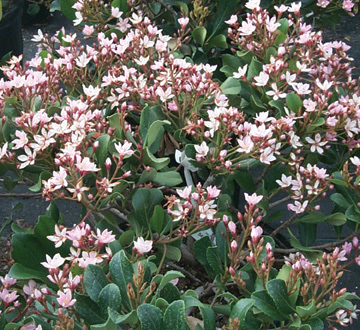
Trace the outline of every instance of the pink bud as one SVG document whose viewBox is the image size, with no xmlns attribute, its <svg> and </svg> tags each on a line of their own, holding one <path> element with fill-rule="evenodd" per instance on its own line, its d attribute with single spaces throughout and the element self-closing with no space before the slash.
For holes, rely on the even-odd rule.
<svg viewBox="0 0 360 330">
<path fill-rule="evenodd" d="M 236 234 L 236 224 L 232 221 L 231 220 L 228 224 L 228 228 L 232 235 L 235 236 Z"/>
<path fill-rule="evenodd" d="M 358 238 L 355 236 L 352 241 L 353 247 L 356 248 L 358 247 Z"/>
<path fill-rule="evenodd" d="M 234 254 L 236 251 L 238 246 L 236 241 L 234 240 L 232 241 L 230 247 L 231 245 L 231 250 Z"/>
<path fill-rule="evenodd" d="M 236 273 L 234 269 L 230 266 L 229 268 L 229 272 L 231 276 L 235 276 Z"/>
</svg>

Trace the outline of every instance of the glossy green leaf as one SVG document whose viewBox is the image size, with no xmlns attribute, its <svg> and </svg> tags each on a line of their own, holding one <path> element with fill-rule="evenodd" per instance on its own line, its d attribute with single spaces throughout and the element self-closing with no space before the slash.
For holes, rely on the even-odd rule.
<svg viewBox="0 0 360 330">
<path fill-rule="evenodd" d="M 247 298 L 243 298 L 236 303 L 232 309 L 229 318 L 233 320 L 236 318 L 240 321 L 238 329 L 239 330 L 243 329 L 244 324 L 247 313 L 251 307 L 255 304 L 255 300 L 253 299 Z"/>
<path fill-rule="evenodd" d="M 208 247 L 206 251 L 206 255 L 208 262 L 213 270 L 214 270 L 215 274 L 223 274 L 224 272 L 222 265 L 222 263 L 217 251 L 217 247 L 216 246 L 214 247 Z"/>
<path fill-rule="evenodd" d="M 110 262 L 110 271 L 111 277 L 115 284 L 119 287 L 121 295 L 122 301 L 123 306 L 129 311 L 131 311 L 131 307 L 129 298 L 127 294 L 127 284 L 132 282 L 133 275 L 134 273 L 132 265 L 128 258 L 126 257 L 125 253 L 126 252 L 122 250 L 114 255 Z"/>
<path fill-rule="evenodd" d="M 76 18 L 75 15 L 75 10 L 72 6 L 74 5 L 76 1 L 74 0 L 60 0 L 60 7 L 62 12 L 68 19 L 73 20 Z"/>
<path fill-rule="evenodd" d="M 107 318 L 107 316 L 103 314 L 97 303 L 94 302 L 90 297 L 76 293 L 75 292 L 74 298 L 76 299 L 75 308 L 76 313 L 82 318 L 84 319 L 87 324 L 101 324 L 106 322 Z"/>
<path fill-rule="evenodd" d="M 84 287 L 86 292 L 93 301 L 96 302 L 98 301 L 99 295 L 102 290 L 107 284 L 107 280 L 103 270 L 100 266 L 96 265 L 88 265 L 86 269 L 85 268 L 83 283 L 84 283 Z"/>
<path fill-rule="evenodd" d="M 344 225 L 346 222 L 346 218 L 345 214 L 338 212 L 333 214 L 332 214 L 326 217 L 324 221 L 325 222 L 331 225 L 338 226 Z"/>
<path fill-rule="evenodd" d="M 288 294 L 285 281 L 284 281 L 280 279 L 272 279 L 274 280 L 270 280 L 267 284 L 267 289 L 270 296 L 271 296 L 279 310 L 284 313 L 289 314 L 294 313 L 296 310 L 292 307 L 290 303 Z"/>
<path fill-rule="evenodd" d="M 157 172 L 155 178 L 152 180 L 156 183 L 163 186 L 170 187 L 174 187 L 183 183 L 183 180 L 180 174 L 181 173 L 179 173 L 175 171 L 169 171 L 165 172 Z"/>
<path fill-rule="evenodd" d="M 209 307 L 205 306 L 203 307 L 199 307 L 203 320 L 204 324 L 204 329 L 209 330 L 214 330 L 216 329 L 216 325 L 215 314 L 213 310 Z"/>
<path fill-rule="evenodd" d="M 108 156 L 108 150 L 109 148 L 110 136 L 107 134 L 103 135 L 102 135 L 95 141 L 98 141 L 99 145 L 97 149 L 95 151 L 96 156 L 99 164 L 103 167 L 105 166 L 105 161 Z"/>
<path fill-rule="evenodd" d="M 183 278 L 185 277 L 181 272 L 172 270 L 167 272 L 165 272 L 167 273 L 163 276 L 157 289 L 157 293 L 161 293 L 159 292 L 172 280 L 178 278 Z"/>
<path fill-rule="evenodd" d="M 105 323 L 93 325 L 90 326 L 90 330 L 117 330 L 120 328 L 112 321 L 113 320 L 109 317 Z"/>
<path fill-rule="evenodd" d="M 164 220 L 165 217 L 164 210 L 161 205 L 156 205 L 154 211 L 154 212 L 150 220 L 151 228 L 156 232 L 159 234 L 161 234 L 163 228 Z"/>
<path fill-rule="evenodd" d="M 311 303 L 306 306 L 296 306 L 296 312 L 299 316 L 301 318 L 306 320 L 306 319 L 310 317 L 315 313 L 317 309 L 316 310 L 315 300 L 311 300 Z"/>
<path fill-rule="evenodd" d="M 189 326 L 186 321 L 185 314 L 185 305 L 183 301 L 179 300 L 175 301 L 169 305 L 164 314 L 163 323 L 163 328 L 161 329 L 168 330 L 175 330 L 173 329 L 182 330 L 190 330 Z"/>
<path fill-rule="evenodd" d="M 141 328 L 145 330 L 155 330 L 164 329 L 163 326 L 163 314 L 161 310 L 157 307 L 146 303 L 141 305 L 140 305 L 137 310 L 137 314 L 139 318 L 141 324 Z"/>
<path fill-rule="evenodd" d="M 288 318 L 288 316 L 283 314 L 277 307 L 273 300 L 266 290 L 261 290 L 263 291 L 257 291 L 252 294 L 251 298 L 255 300 L 255 302 L 254 306 L 271 318 L 275 320 L 282 321 L 286 321 Z"/>
<path fill-rule="evenodd" d="M 164 157 L 158 158 L 153 155 L 148 148 L 149 147 L 144 147 L 143 150 L 143 156 L 142 160 L 144 164 L 154 168 L 157 170 L 161 170 L 162 169 L 168 165 L 170 161 L 170 158 L 168 157 Z M 156 177 L 155 175 L 154 178 Z"/>
<path fill-rule="evenodd" d="M 207 32 L 207 30 L 203 27 L 197 27 L 193 30 L 192 35 L 192 36 L 196 42 L 203 46 L 206 38 Z"/>
<path fill-rule="evenodd" d="M 302 105 L 302 101 L 298 95 L 293 93 L 289 93 L 286 97 L 286 102 L 288 107 L 292 112 L 297 113 L 301 109 Z"/>
<path fill-rule="evenodd" d="M 108 311 L 108 308 L 119 312 L 121 309 L 121 294 L 118 286 L 113 283 L 108 283 L 100 292 L 98 298 L 98 304 L 102 311 L 102 312 L 105 316 Z"/>
<path fill-rule="evenodd" d="M 133 310 L 129 313 L 125 314 L 121 314 L 111 309 L 108 309 L 108 313 L 113 322 L 117 324 L 136 324 L 138 321 L 137 311 Z"/>
<path fill-rule="evenodd" d="M 228 48 L 228 46 L 225 35 L 221 34 L 218 35 L 210 40 L 208 44 L 209 47 L 215 47 L 224 48 L 224 49 Z"/>
<path fill-rule="evenodd" d="M 160 297 L 164 299 L 170 304 L 174 301 L 179 300 L 180 300 L 180 293 L 178 288 L 170 282 L 169 284 L 168 282 L 160 292 Z"/>
<path fill-rule="evenodd" d="M 236 95 L 240 93 L 241 87 L 240 82 L 236 79 L 232 77 L 228 77 L 221 85 L 220 87 L 223 93 L 227 95 Z"/>
</svg>

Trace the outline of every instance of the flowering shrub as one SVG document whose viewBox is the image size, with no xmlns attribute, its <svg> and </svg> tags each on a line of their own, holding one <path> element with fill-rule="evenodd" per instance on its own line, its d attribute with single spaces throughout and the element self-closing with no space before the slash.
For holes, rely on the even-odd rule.
<svg viewBox="0 0 360 330">
<path fill-rule="evenodd" d="M 33 230 L 18 231 L 12 236 L 12 268 L 2 279 L 0 324 L 6 329 L 187 329 L 192 328 L 216 329 L 323 329 L 325 324 L 333 328 L 347 325 L 357 318 L 357 308 L 351 301 L 359 298 L 337 285 L 347 266 L 360 262 L 358 238 L 360 161 L 358 156 L 360 99 L 358 82 L 352 78 L 348 46 L 342 42 L 323 42 L 321 32 L 314 32 L 301 16 L 299 3 L 274 7 L 276 15 L 260 7 L 259 0 L 245 3 L 246 16 L 228 15 L 221 24 L 228 24 L 228 36 L 221 39 L 221 44 L 210 43 L 220 27 L 207 40 L 203 28 L 192 26 L 192 21 L 204 22 L 206 12 L 197 11 L 176 21 L 176 34 L 169 36 L 145 15 L 144 7 L 122 1 L 102 2 L 82 0 L 73 4 L 75 23 L 93 43 L 85 45 L 63 29 L 51 37 L 40 32 L 32 39 L 39 44 L 38 55 L 21 67 L 19 58 L 13 57 L 3 71 L 6 78 L 0 80 L 1 134 L 1 167 L 14 173 L 16 182 L 22 180 L 51 203 Z M 77 201 L 83 205 L 83 217 L 71 228 L 64 226 L 55 203 L 57 199 Z M 319 224 L 334 227 L 340 238 L 344 226 L 353 231 L 347 238 L 321 246 L 314 245 Z M 207 62 L 202 63 L 197 50 L 189 52 L 198 43 L 205 54 L 230 46 L 228 52 L 219 52 L 218 67 Z M 285 229 L 289 232 L 291 249 L 276 248 Z M 185 292 L 176 286 L 187 277 L 193 281 L 193 287 Z M 334 209 L 324 209 L 322 202 L 329 195 Z M 188 271 L 194 266 L 201 269 L 201 280 Z M 281 254 L 289 255 L 280 261 Z"/>
</svg>

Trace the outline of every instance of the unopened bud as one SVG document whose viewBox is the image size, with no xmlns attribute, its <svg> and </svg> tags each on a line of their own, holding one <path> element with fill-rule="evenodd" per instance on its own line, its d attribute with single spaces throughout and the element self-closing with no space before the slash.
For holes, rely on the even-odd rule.
<svg viewBox="0 0 360 330">
<path fill-rule="evenodd" d="M 231 243 L 230 248 L 231 246 L 231 250 L 234 254 L 236 251 L 238 246 L 236 241 L 234 239 Z"/>
</svg>

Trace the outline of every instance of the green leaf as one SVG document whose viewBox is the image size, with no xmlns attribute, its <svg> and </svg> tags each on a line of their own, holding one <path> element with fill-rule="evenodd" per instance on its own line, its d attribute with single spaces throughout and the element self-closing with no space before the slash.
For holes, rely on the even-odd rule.
<svg viewBox="0 0 360 330">
<path fill-rule="evenodd" d="M 330 196 L 330 198 L 334 203 L 342 208 L 348 209 L 351 205 L 347 199 L 341 194 L 339 193 L 335 193 Z"/>
<path fill-rule="evenodd" d="M 290 242 L 291 246 L 302 251 L 309 252 L 315 252 L 323 254 L 321 250 L 317 250 L 311 249 L 302 245 L 294 235 L 289 230 L 290 238 Z"/>
<path fill-rule="evenodd" d="M 27 280 L 34 279 L 32 280 L 38 279 L 36 280 L 44 281 L 45 276 L 44 272 L 36 270 L 34 270 L 23 265 L 19 263 L 14 263 L 10 269 L 9 274 L 10 277 L 20 280 Z"/>
<path fill-rule="evenodd" d="M 106 118 L 110 121 L 109 122 L 110 127 L 115 128 L 115 129 L 113 133 L 115 137 L 122 139 L 124 139 L 124 136 L 122 128 L 120 124 L 119 113 L 115 113 L 110 116 L 109 116 Z"/>
<path fill-rule="evenodd" d="M 182 330 L 190 330 L 190 329 L 186 321 L 185 314 L 185 305 L 184 301 L 178 300 L 180 301 L 175 301 L 169 305 L 164 314 L 163 323 L 163 328 L 161 329 L 168 330 L 175 330 L 173 329 Z"/>
<path fill-rule="evenodd" d="M 110 140 L 110 136 L 107 134 L 103 135 L 102 135 L 95 141 L 98 141 L 99 145 L 95 152 L 98 162 L 102 167 L 105 167 L 105 161 L 108 155 L 109 144 Z"/>
<path fill-rule="evenodd" d="M 175 285 L 170 282 L 171 283 L 166 284 L 160 293 L 160 297 L 164 299 L 170 304 L 175 301 L 178 300 L 180 300 L 180 294 L 179 290 Z"/>
<path fill-rule="evenodd" d="M 193 39 L 202 46 L 203 46 L 206 38 L 207 32 L 207 30 L 203 27 L 197 27 L 193 30 L 192 35 Z"/>
<path fill-rule="evenodd" d="M 208 247 L 206 251 L 206 256 L 209 264 L 214 271 L 216 275 L 220 274 L 224 274 L 224 269 L 223 271 L 222 263 L 217 251 L 217 246 L 213 247 Z"/>
<path fill-rule="evenodd" d="M 159 234 L 161 234 L 163 227 L 165 215 L 164 214 L 164 210 L 161 205 L 156 205 L 154 211 L 154 212 L 150 220 L 151 228 L 156 232 Z"/>
<path fill-rule="evenodd" d="M 102 314 L 98 304 L 97 304 L 87 296 L 76 293 L 75 293 L 74 297 L 76 300 L 75 306 L 75 310 L 81 318 L 83 318 L 87 324 L 100 324 L 105 322 L 106 320 L 106 316 Z"/>
<path fill-rule="evenodd" d="M 208 261 L 205 253 L 203 252 L 207 250 L 207 248 L 212 246 L 209 236 L 205 236 L 195 241 L 193 246 L 194 254 L 197 260 L 203 265 L 208 264 Z"/>
<path fill-rule="evenodd" d="M 121 314 L 111 309 L 109 309 L 108 312 L 110 317 L 113 321 L 114 323 L 119 324 L 136 324 L 138 321 L 137 313 L 136 310 L 133 310 L 129 313 L 125 314 Z"/>
<path fill-rule="evenodd" d="M 99 295 L 102 290 L 107 284 L 107 280 L 103 270 L 100 266 L 96 265 L 87 265 L 89 266 L 85 269 L 83 283 L 84 283 L 84 287 L 86 292 L 93 301 L 96 302 L 98 301 Z"/>
<path fill-rule="evenodd" d="M 300 98 L 297 94 L 292 93 L 288 93 L 286 97 L 286 102 L 288 107 L 292 112 L 296 113 L 300 110 L 302 106 L 302 102 Z"/>
<path fill-rule="evenodd" d="M 172 280 L 178 278 L 183 278 L 185 277 L 181 272 L 172 270 L 167 272 L 166 273 L 162 278 L 156 292 L 160 294 L 160 291 Z"/>
<path fill-rule="evenodd" d="M 280 279 L 286 282 L 289 278 L 289 275 L 292 270 L 292 267 L 288 266 L 289 265 L 284 264 L 278 273 L 276 277 L 278 279 Z M 289 296 L 290 305 L 295 305 L 300 291 L 300 288 L 301 284 L 300 279 L 296 282 L 295 286 L 298 288 Z"/>
<path fill-rule="evenodd" d="M 116 311 L 120 311 L 121 309 L 121 294 L 118 286 L 113 283 L 109 283 L 101 290 L 99 295 L 98 298 L 98 304 L 104 315 L 106 315 L 108 311 L 108 307 L 109 308 Z"/>
<path fill-rule="evenodd" d="M 159 190 L 154 188 L 150 189 L 144 188 L 139 188 L 133 196 L 132 203 L 135 210 L 136 218 L 137 222 L 143 227 L 150 228 L 150 219 L 153 213 L 155 206 L 161 203 L 163 199 L 163 193 Z"/>
<path fill-rule="evenodd" d="M 132 265 L 128 258 L 126 256 L 123 250 L 115 254 L 111 260 L 109 264 L 111 277 L 115 284 L 119 287 L 123 304 L 125 308 L 129 311 L 131 311 L 131 307 L 129 298 L 127 294 L 127 284 L 132 282 L 133 275 L 134 273 Z"/>
<path fill-rule="evenodd" d="M 76 1 L 74 0 L 60 0 L 60 7 L 62 12 L 68 19 L 73 20 L 76 18 L 75 15 L 75 9 L 71 7 L 75 4 Z"/>
<path fill-rule="evenodd" d="M 263 64 L 257 60 L 257 59 L 254 55 L 251 60 L 250 64 L 248 68 L 247 75 L 247 79 L 251 82 L 254 76 L 258 76 L 263 69 Z"/>
<path fill-rule="evenodd" d="M 293 313 L 296 311 L 295 310 L 290 304 L 289 298 L 287 290 L 285 281 L 284 281 L 280 279 L 272 279 L 274 280 L 270 280 L 267 284 L 267 289 L 270 296 L 271 296 L 279 310 L 284 313 L 289 314 Z"/>
<path fill-rule="evenodd" d="M 216 329 L 216 325 L 215 314 L 213 310 L 209 307 L 205 306 L 203 307 L 199 307 L 203 320 L 204 324 L 204 329 L 209 330 L 214 330 Z"/>
<path fill-rule="evenodd" d="M 326 217 L 322 212 L 314 211 L 312 212 L 307 214 L 303 216 L 294 222 L 299 222 L 309 224 L 320 223 L 325 221 Z"/>
<path fill-rule="evenodd" d="M 36 184 L 28 188 L 30 191 L 35 192 L 40 192 L 42 187 L 42 182 L 43 180 L 47 180 L 51 177 L 51 173 L 47 171 L 44 171 L 40 173 L 38 181 Z"/>
<path fill-rule="evenodd" d="M 144 142 L 144 146 L 148 147 L 151 153 L 155 154 L 159 149 L 161 145 L 163 135 L 164 131 L 164 125 L 171 125 L 170 121 L 166 120 L 155 120 L 150 126 L 147 132 L 146 138 L 145 138 Z"/>
<path fill-rule="evenodd" d="M 236 79 L 232 77 L 228 77 L 221 85 L 220 87 L 223 93 L 227 95 L 236 95 L 240 93 L 241 87 L 239 80 Z"/>
<path fill-rule="evenodd" d="M 324 323 L 321 319 L 317 318 L 313 318 L 309 320 L 303 325 L 309 325 L 311 330 L 323 330 L 324 328 Z"/>
<path fill-rule="evenodd" d="M 208 47 L 217 47 L 227 49 L 228 47 L 228 46 L 225 35 L 221 34 L 218 35 L 210 40 L 208 44 Z"/>
<path fill-rule="evenodd" d="M 237 1 L 230 1 L 226 0 L 224 1 L 220 1 L 218 5 L 217 10 L 214 16 L 215 16 L 215 19 L 209 40 L 211 38 L 219 32 L 226 28 L 226 24 L 225 21 L 230 18 L 231 14 L 233 14 L 235 11 L 237 5 Z"/>
<path fill-rule="evenodd" d="M 170 158 L 168 157 L 157 158 L 149 151 L 148 147 L 144 147 L 143 150 L 143 156 L 142 160 L 145 165 L 148 165 L 156 169 L 156 170 L 160 170 L 168 165 L 170 161 Z"/>
<path fill-rule="evenodd" d="M 306 319 L 310 317 L 315 313 L 317 309 L 316 310 L 315 300 L 311 300 L 311 303 L 306 306 L 296 306 L 296 312 L 299 316 L 301 318 L 306 320 Z"/>
<path fill-rule="evenodd" d="M 123 13 L 126 13 L 128 10 L 128 5 L 126 0 L 113 0 L 111 5 L 114 7 L 116 7 L 120 9 Z"/>
<path fill-rule="evenodd" d="M 352 205 L 348 207 L 345 213 L 346 218 L 357 223 L 360 223 L 360 213 L 358 207 L 354 205 Z"/>
<path fill-rule="evenodd" d="M 139 131 L 142 138 L 144 140 L 146 139 L 147 133 L 151 124 L 157 120 L 159 120 L 159 119 L 155 111 L 153 111 L 153 107 L 146 105 L 142 111 L 141 110 L 140 123 L 140 127 Z"/>
<path fill-rule="evenodd" d="M 277 307 L 273 300 L 266 290 L 261 290 L 263 291 L 257 291 L 252 294 L 251 298 L 255 300 L 255 307 L 274 320 L 282 321 L 286 321 L 288 318 L 288 316 L 284 315 Z"/>
<path fill-rule="evenodd" d="M 137 310 L 137 314 L 140 320 L 141 326 L 142 329 L 151 330 L 155 330 L 164 329 L 163 326 L 163 315 L 162 311 L 158 308 L 152 305 L 146 303 L 141 305 L 140 305 Z"/>
<path fill-rule="evenodd" d="M 223 222 L 222 221 L 217 224 L 216 229 L 216 239 L 217 253 L 222 261 L 226 263 L 228 258 L 228 254 L 227 235 L 227 230 Z"/>
<path fill-rule="evenodd" d="M 92 325 L 90 326 L 90 330 L 117 330 L 120 328 L 112 321 L 113 320 L 109 317 L 106 322 L 102 324 Z"/>
<path fill-rule="evenodd" d="M 163 186 L 169 187 L 173 187 L 183 183 L 183 180 L 180 174 L 181 173 L 179 173 L 175 171 L 168 171 L 166 172 L 158 172 L 153 180 L 156 183 Z"/>
<path fill-rule="evenodd" d="M 234 306 L 231 311 L 229 318 L 233 320 L 236 318 L 238 319 L 240 323 L 238 329 L 239 330 L 243 329 L 243 328 L 245 321 L 246 315 L 250 308 L 255 304 L 255 299 L 245 298 L 240 300 L 234 305 Z"/>
<path fill-rule="evenodd" d="M 346 218 L 345 214 L 338 212 L 333 214 L 332 214 L 326 217 L 324 221 L 325 222 L 331 225 L 338 226 L 344 225 L 346 222 Z"/>
<path fill-rule="evenodd" d="M 299 228 L 299 235 L 301 244 L 302 244 L 307 247 L 312 245 L 315 241 L 317 232 L 317 225 L 315 222 L 314 224 L 310 223 L 300 223 L 298 224 Z"/>
</svg>

